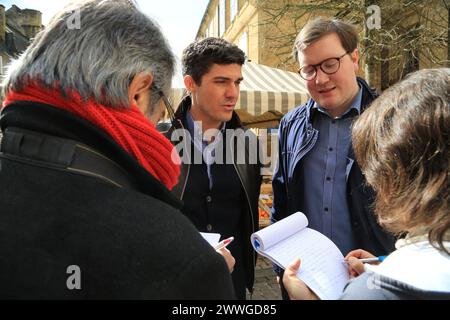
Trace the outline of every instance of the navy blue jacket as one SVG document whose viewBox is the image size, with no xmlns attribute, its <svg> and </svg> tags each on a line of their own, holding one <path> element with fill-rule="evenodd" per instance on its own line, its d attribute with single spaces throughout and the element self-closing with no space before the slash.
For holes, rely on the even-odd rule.
<svg viewBox="0 0 450 320">
<path fill-rule="evenodd" d="M 278 165 L 275 171 L 272 184 L 274 196 L 271 221 L 275 222 L 289 215 L 298 211 L 304 212 L 304 200 L 296 191 L 302 188 L 307 188 L 307 185 L 299 185 L 300 181 L 296 177 L 298 165 L 304 157 L 314 146 L 317 141 L 319 132 L 312 126 L 311 111 L 314 102 L 311 98 L 306 104 L 296 108 L 284 116 L 279 127 L 279 158 Z M 373 190 L 367 185 L 364 177 L 355 159 L 352 147 L 348 151 L 349 164 L 346 169 L 348 174 L 347 187 L 347 199 L 349 206 L 352 226 L 354 231 L 358 247 L 377 255 L 387 254 L 394 250 L 394 237 L 383 230 L 378 224 L 371 208 L 375 195 Z M 376 92 L 370 88 L 364 80 L 358 78 L 357 80 L 363 91 L 361 107 L 362 113 L 376 97 Z"/>
</svg>

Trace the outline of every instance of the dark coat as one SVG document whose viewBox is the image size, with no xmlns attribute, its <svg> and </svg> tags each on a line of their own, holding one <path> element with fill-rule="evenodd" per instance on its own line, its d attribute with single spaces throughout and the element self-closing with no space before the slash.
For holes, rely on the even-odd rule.
<svg viewBox="0 0 450 320">
<path fill-rule="evenodd" d="M 272 223 L 298 211 L 302 211 L 303 205 L 303 200 L 295 191 L 302 187 L 307 188 L 307 186 L 298 186 L 298 181 L 294 178 L 296 169 L 303 158 L 315 145 L 319 131 L 312 126 L 311 111 L 314 102 L 311 98 L 305 105 L 296 108 L 283 117 L 279 129 L 279 160 L 277 168 L 274 174 L 272 185 L 274 194 L 274 200 L 271 219 Z M 375 196 L 374 192 L 368 185 L 355 159 L 352 148 L 350 148 L 347 157 L 353 160 L 348 168 L 349 172 L 347 183 L 347 200 L 349 204 L 351 222 L 359 247 L 371 252 L 376 255 L 384 255 L 393 251 L 395 239 L 381 228 L 377 222 L 371 207 Z M 365 110 L 376 97 L 376 94 L 363 79 L 358 78 L 358 83 L 362 88 L 362 94 L 361 113 Z"/>
<path fill-rule="evenodd" d="M 0 299 L 17 299 L 229 299 L 234 297 L 231 279 L 224 259 L 203 240 L 195 228 L 178 210 L 180 204 L 163 185 L 152 176 L 105 133 L 90 123 L 74 115 L 50 106 L 37 103 L 21 102 L 10 105 L 3 110 L 0 123 L 4 136 L 0 158 Z M 77 152 L 71 158 L 71 142 L 91 148 L 109 159 L 111 163 L 121 171 L 124 184 L 108 179 L 109 172 L 101 165 L 105 162 L 90 161 L 92 165 L 103 173 L 95 176 L 94 171 L 82 173 L 66 169 L 64 165 L 42 160 L 42 153 L 56 159 L 75 163 Z M 39 134 L 44 134 L 64 138 L 64 149 L 52 149 L 56 145 L 44 143 Z M 67 268 L 74 265 L 81 270 L 80 289 L 69 290 L 66 284 L 73 281 L 74 272 Z M 31 130 L 39 136 L 29 139 L 30 132 L 24 130 Z M 7 139 L 9 130 L 17 134 L 11 139 Z M 22 142 L 15 141 L 15 137 L 21 137 Z"/>
<path fill-rule="evenodd" d="M 245 208 L 243 230 L 242 234 L 247 241 L 243 249 L 244 255 L 244 262 L 246 278 L 246 286 L 249 291 L 253 292 L 254 279 L 255 275 L 254 270 L 256 262 L 256 254 L 251 244 L 250 239 L 251 234 L 259 230 L 259 216 L 258 203 L 262 178 L 260 174 L 260 163 L 254 164 L 249 164 L 249 149 L 245 145 L 246 157 L 246 164 L 235 163 L 235 168 L 244 189 L 246 202 L 241 205 Z M 180 104 L 175 114 L 176 120 L 175 125 L 170 128 L 165 134 L 170 140 L 173 130 L 183 128 L 187 128 L 185 121 L 187 112 L 191 106 L 191 101 L 190 97 L 186 97 Z M 178 185 L 174 187 L 173 191 L 177 198 L 183 200 L 183 195 L 185 190 L 186 182 L 189 177 L 190 164 L 182 164 L 180 178 Z M 244 129 L 237 114 L 234 111 L 231 120 L 227 122 L 226 129 Z M 234 153 L 239 148 L 243 149 L 243 146 L 234 146 Z M 237 139 L 238 143 L 243 141 L 243 139 Z"/>
</svg>

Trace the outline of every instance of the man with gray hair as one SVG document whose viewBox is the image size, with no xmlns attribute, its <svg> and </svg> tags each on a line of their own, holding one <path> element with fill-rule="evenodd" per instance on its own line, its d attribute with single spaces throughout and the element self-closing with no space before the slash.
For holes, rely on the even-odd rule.
<svg viewBox="0 0 450 320">
<path fill-rule="evenodd" d="M 232 283 L 226 263 L 201 236 L 190 222 L 178 210 L 182 204 L 169 192 L 178 181 L 179 170 L 171 143 L 157 131 L 154 125 L 163 111 L 162 98 L 167 94 L 174 71 L 174 58 L 159 28 L 127 0 L 107 1 L 92 0 L 78 2 L 62 10 L 36 38 L 25 52 L 9 69 L 4 83 L 5 99 L 0 122 L 3 135 L 0 157 L 0 206 L 1 210 L 0 273 L 0 298 L 55 299 L 233 299 Z M 80 18 L 77 25 L 68 23 L 75 13 Z"/>
</svg>

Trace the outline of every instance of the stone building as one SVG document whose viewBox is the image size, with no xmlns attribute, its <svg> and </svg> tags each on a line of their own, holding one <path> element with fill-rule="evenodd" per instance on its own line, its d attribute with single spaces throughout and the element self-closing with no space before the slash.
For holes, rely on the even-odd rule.
<svg viewBox="0 0 450 320">
<path fill-rule="evenodd" d="M 4 73 L 6 65 L 15 57 L 26 49 L 30 41 L 42 28 L 42 13 L 36 10 L 26 9 L 21 9 L 14 4 L 10 9 L 6 10 L 4 6 L 0 3 L 0 77 Z"/>
<path fill-rule="evenodd" d="M 450 0 L 435 0 L 425 1 L 413 0 L 406 2 L 398 0 L 364 0 L 348 1 L 326 0 L 210 0 L 197 33 L 197 39 L 211 36 L 222 37 L 236 44 L 245 51 L 250 61 L 260 64 L 295 72 L 298 67 L 291 55 L 294 39 L 301 27 L 310 19 L 316 16 L 338 16 L 355 24 L 359 28 L 361 42 L 359 47 L 361 55 L 360 75 L 366 78 L 372 86 L 382 90 L 388 87 L 412 71 L 424 68 L 449 66 L 450 52 L 448 41 L 450 32 L 449 27 Z M 379 26 L 370 26 L 371 20 L 378 13 Z"/>
<path fill-rule="evenodd" d="M 211 36 L 224 38 L 237 45 L 244 51 L 251 62 L 273 67 L 279 67 L 286 70 L 294 71 L 289 64 L 283 66 L 280 59 L 273 50 L 268 50 L 271 46 L 266 36 L 271 30 L 271 26 L 267 24 L 268 15 L 258 6 L 258 2 L 253 0 L 210 0 L 204 15 L 197 34 L 197 38 L 202 38 Z"/>
</svg>

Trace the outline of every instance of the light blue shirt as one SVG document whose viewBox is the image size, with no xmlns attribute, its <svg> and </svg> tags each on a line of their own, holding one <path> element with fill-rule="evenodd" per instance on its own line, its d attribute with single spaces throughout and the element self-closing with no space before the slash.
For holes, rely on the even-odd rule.
<svg viewBox="0 0 450 320">
<path fill-rule="evenodd" d="M 192 116 L 190 109 L 186 116 L 187 128 L 191 136 L 191 140 L 193 143 L 196 150 L 202 153 L 203 160 L 207 166 L 207 171 L 209 182 L 209 187 L 212 191 L 213 181 L 213 177 L 211 173 L 211 166 L 215 161 L 215 153 L 216 147 L 220 147 L 223 139 L 223 134 L 225 130 L 226 124 L 225 122 L 223 123 L 219 133 L 215 136 L 213 141 L 209 143 L 208 139 L 204 139 L 203 133 L 200 121 L 195 121 Z M 208 150 L 205 149 L 208 148 Z"/>
<path fill-rule="evenodd" d="M 311 113 L 313 127 L 318 130 L 319 135 L 315 145 L 303 159 L 301 165 L 302 190 L 304 202 L 305 213 L 308 217 L 310 227 L 322 233 L 334 241 L 344 256 L 350 251 L 355 249 L 356 242 L 353 234 L 347 197 L 347 178 L 354 159 L 347 158 L 351 145 L 351 126 L 354 116 L 360 114 L 362 97 L 362 88 L 359 92 L 346 112 L 340 118 L 332 118 L 325 109 L 316 103 L 312 108 Z"/>
</svg>

